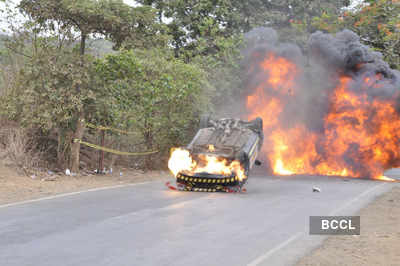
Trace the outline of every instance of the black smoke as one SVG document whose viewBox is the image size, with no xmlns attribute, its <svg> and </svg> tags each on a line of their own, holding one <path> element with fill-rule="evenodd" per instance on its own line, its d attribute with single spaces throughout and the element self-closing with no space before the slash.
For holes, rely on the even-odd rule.
<svg viewBox="0 0 400 266">
<path fill-rule="evenodd" d="M 352 111 L 353 106 L 349 105 L 336 109 L 332 104 L 332 99 L 341 77 L 345 76 L 352 80 L 349 86 L 348 90 L 358 95 L 365 95 L 363 99 L 365 105 L 371 105 L 368 109 L 368 118 L 363 123 L 364 129 L 371 134 L 381 126 L 377 120 L 379 108 L 373 104 L 377 99 L 400 110 L 400 72 L 391 68 L 383 59 L 381 54 L 361 43 L 358 35 L 349 30 L 344 30 L 335 34 L 316 32 L 310 36 L 307 46 L 302 49 L 294 43 L 283 43 L 279 41 L 277 32 L 272 29 L 263 27 L 255 29 L 245 35 L 246 47 L 243 51 L 243 68 L 244 92 L 242 96 L 243 101 L 264 83 L 265 73 L 258 66 L 271 53 L 295 63 L 299 70 L 293 88 L 294 94 L 280 94 L 268 86 L 263 87 L 267 96 L 278 97 L 284 106 L 283 111 L 279 115 L 280 127 L 289 130 L 295 126 L 300 124 L 305 126 L 309 132 L 318 136 L 315 145 L 319 158 L 315 165 L 326 159 L 331 149 L 336 149 L 326 141 L 326 132 L 332 133 L 332 128 L 328 128 L 324 120 L 328 114 Z M 349 143 L 348 148 L 337 160 L 350 169 L 366 177 L 372 170 L 365 166 L 373 155 L 374 147 L 369 150 L 361 146 L 355 139 L 354 143 Z M 387 164 L 373 165 L 374 169 L 384 170 L 388 168 L 400 165 L 400 156 L 388 150 L 384 150 L 390 159 Z M 357 126 L 360 122 L 352 117 L 341 117 L 346 124 Z M 373 79 L 374 85 L 368 86 L 364 84 L 367 77 Z M 397 132 L 391 141 L 400 142 L 400 132 Z M 265 130 L 266 139 L 274 129 Z M 375 143 L 380 147 L 384 147 L 384 143 Z M 382 142 L 389 141 L 383 138 Z"/>
</svg>

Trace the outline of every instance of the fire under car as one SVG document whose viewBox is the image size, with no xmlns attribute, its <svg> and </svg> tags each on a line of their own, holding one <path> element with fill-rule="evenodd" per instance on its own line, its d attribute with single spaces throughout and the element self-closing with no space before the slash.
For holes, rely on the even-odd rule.
<svg viewBox="0 0 400 266">
<path fill-rule="evenodd" d="M 249 173 L 253 166 L 260 164 L 257 157 L 263 142 L 263 123 L 261 118 L 257 118 L 251 121 L 244 121 L 239 119 L 227 118 L 215 120 L 211 119 L 207 116 L 203 116 L 200 121 L 200 128 L 194 138 L 185 148 L 177 148 L 172 151 L 168 164 L 169 168 L 176 178 L 177 187 L 174 189 L 186 191 L 219 192 L 241 192 L 248 178 Z"/>
</svg>

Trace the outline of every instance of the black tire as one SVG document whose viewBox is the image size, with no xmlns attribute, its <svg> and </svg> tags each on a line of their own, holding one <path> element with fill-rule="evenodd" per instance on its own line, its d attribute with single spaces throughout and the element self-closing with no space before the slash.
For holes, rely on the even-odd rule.
<svg viewBox="0 0 400 266">
<path fill-rule="evenodd" d="M 201 115 L 200 118 L 199 130 L 200 129 L 206 128 L 210 127 L 209 123 L 210 119 L 210 115 Z"/>
</svg>

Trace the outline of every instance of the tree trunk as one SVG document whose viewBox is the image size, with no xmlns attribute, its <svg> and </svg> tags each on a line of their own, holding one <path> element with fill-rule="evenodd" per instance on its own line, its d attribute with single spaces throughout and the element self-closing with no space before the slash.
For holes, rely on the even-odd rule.
<svg viewBox="0 0 400 266">
<path fill-rule="evenodd" d="M 84 118 L 84 114 L 82 110 L 79 114 L 78 119 L 73 137 L 73 142 L 71 146 L 71 152 L 70 156 L 71 170 L 74 174 L 79 172 L 80 160 L 80 143 L 75 141 L 74 139 L 78 139 L 81 140 L 83 136 L 84 130 L 84 124 L 83 120 Z M 82 32 L 81 31 L 80 53 L 82 57 L 81 60 L 83 60 L 83 56 L 85 52 L 86 33 Z M 80 89 L 78 86 L 78 91 L 79 93 Z"/>
<path fill-rule="evenodd" d="M 81 33 L 81 37 L 80 50 L 80 54 L 83 55 L 85 54 L 86 35 L 87 36 L 85 33 Z"/>
<path fill-rule="evenodd" d="M 98 173 L 105 174 L 104 169 L 104 152 L 103 150 L 99 150 L 99 160 L 98 169 Z M 103 130 L 102 129 L 100 133 L 101 135 L 101 139 L 100 146 L 104 147 L 105 145 L 105 131 Z"/>
<path fill-rule="evenodd" d="M 78 142 L 73 141 L 71 148 L 71 161 L 70 159 L 71 165 L 71 170 L 74 174 L 79 172 L 80 158 L 80 143 Z M 84 130 L 84 120 L 83 122 L 84 116 L 82 111 L 79 115 L 79 116 L 74 134 L 74 139 L 78 139 L 81 140 L 83 136 Z"/>
<path fill-rule="evenodd" d="M 144 138 L 146 142 L 146 146 L 149 151 L 153 148 L 153 133 L 152 126 L 147 123 L 147 121 L 145 121 L 145 131 Z M 150 154 L 145 156 L 145 170 L 151 170 L 154 168 L 153 165 L 152 154 Z"/>
<path fill-rule="evenodd" d="M 64 148 L 65 142 L 65 136 L 64 136 L 61 128 L 59 128 L 58 131 L 58 137 L 57 156 L 57 162 L 58 168 L 63 169 L 64 169 L 65 165 L 65 152 Z"/>
</svg>

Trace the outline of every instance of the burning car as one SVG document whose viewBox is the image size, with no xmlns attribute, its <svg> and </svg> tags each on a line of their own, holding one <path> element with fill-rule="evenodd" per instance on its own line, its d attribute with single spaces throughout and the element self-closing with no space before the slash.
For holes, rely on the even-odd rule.
<svg viewBox="0 0 400 266">
<path fill-rule="evenodd" d="M 177 185 L 179 190 L 191 191 L 220 192 L 237 192 L 241 191 L 248 178 L 250 169 L 256 164 L 261 164 L 256 158 L 263 142 L 263 123 L 261 118 L 257 118 L 251 121 L 245 121 L 238 119 L 227 118 L 216 120 L 211 119 L 207 116 L 202 116 L 200 123 L 200 128 L 191 142 L 184 148 L 177 148 L 172 150 L 168 165 L 169 168 L 176 178 Z"/>
</svg>

